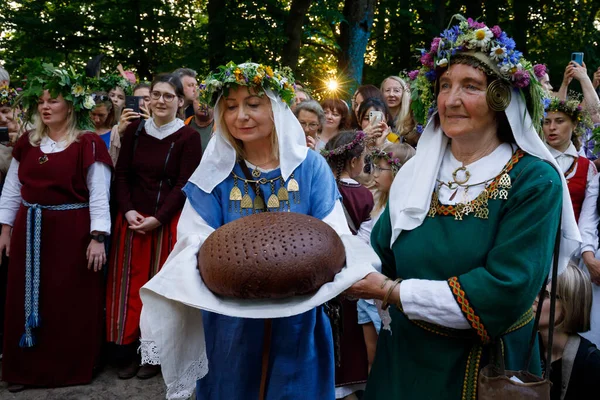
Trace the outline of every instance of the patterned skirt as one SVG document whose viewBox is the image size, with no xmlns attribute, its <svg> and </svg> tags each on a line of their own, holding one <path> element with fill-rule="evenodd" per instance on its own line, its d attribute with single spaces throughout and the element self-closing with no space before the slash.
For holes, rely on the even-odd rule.
<svg viewBox="0 0 600 400">
<path fill-rule="evenodd" d="M 140 288 L 159 272 L 174 247 L 176 240 L 176 230 L 179 217 L 179 213 L 167 225 L 163 225 L 145 234 L 138 233 L 128 228 L 128 223 L 123 214 L 119 213 L 116 219 L 109 262 L 109 266 L 106 298 L 107 334 L 107 341 L 122 345 L 131 344 L 138 340 L 140 336 L 139 324 L 142 305 L 139 293 Z"/>
</svg>

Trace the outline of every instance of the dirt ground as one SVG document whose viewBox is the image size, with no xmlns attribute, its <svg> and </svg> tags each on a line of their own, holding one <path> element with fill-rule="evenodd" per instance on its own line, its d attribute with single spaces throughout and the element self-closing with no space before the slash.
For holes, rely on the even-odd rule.
<svg viewBox="0 0 600 400">
<path fill-rule="evenodd" d="M 9 393 L 4 382 L 0 382 L 0 399 L 3 400 L 161 400 L 165 399 L 165 386 L 161 374 L 155 377 L 147 380 L 142 380 L 135 378 L 127 380 L 121 380 L 117 378 L 117 369 L 114 367 L 106 367 L 89 385 L 50 389 L 28 389 L 19 393 Z"/>
</svg>

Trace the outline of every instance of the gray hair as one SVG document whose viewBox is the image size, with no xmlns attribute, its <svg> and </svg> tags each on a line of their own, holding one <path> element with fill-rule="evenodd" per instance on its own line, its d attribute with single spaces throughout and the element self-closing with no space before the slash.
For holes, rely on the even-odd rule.
<svg viewBox="0 0 600 400">
<path fill-rule="evenodd" d="M 8 72 L 3 68 L 0 65 L 0 81 L 8 81 L 8 84 L 10 84 L 10 76 Z"/>
<path fill-rule="evenodd" d="M 189 68 L 179 68 L 172 72 L 176 75 L 181 79 L 186 76 L 193 77 L 191 78 L 195 78 L 197 77 L 197 73 L 196 71 Z"/>
<path fill-rule="evenodd" d="M 294 113 L 297 118 L 302 110 L 306 111 L 311 112 L 317 115 L 319 122 L 320 128 L 320 132 L 325 124 L 325 114 L 323 109 L 319 103 L 315 100 L 308 100 L 297 104 Z"/>
</svg>

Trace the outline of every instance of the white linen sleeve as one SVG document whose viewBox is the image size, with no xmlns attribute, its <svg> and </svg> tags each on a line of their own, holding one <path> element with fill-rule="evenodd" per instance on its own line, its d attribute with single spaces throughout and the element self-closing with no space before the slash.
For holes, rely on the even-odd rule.
<svg viewBox="0 0 600 400">
<path fill-rule="evenodd" d="M 90 225 L 90 232 L 95 231 L 100 232 L 105 234 L 109 234 L 111 230 L 111 222 L 109 201 L 110 197 L 111 172 L 110 167 L 100 162 L 95 162 L 88 168 L 87 181 L 87 185 L 89 192 L 89 208 L 91 224 Z"/>
<path fill-rule="evenodd" d="M 598 171 L 594 163 L 592 162 L 590 162 L 588 168 L 587 179 L 587 183 L 586 187 L 587 187 L 591 184 L 594 177 L 598 172 Z"/>
<path fill-rule="evenodd" d="M 595 254 L 598 249 L 598 225 L 600 222 L 600 216 L 597 210 L 597 202 L 600 189 L 600 182 L 598 176 L 594 176 L 586 189 L 586 193 L 581 212 L 578 224 L 582 238 L 581 255 L 585 252 L 590 251 Z"/>
<path fill-rule="evenodd" d="M 408 279 L 401 282 L 399 286 L 401 301 L 404 312 L 410 320 L 419 320 L 455 329 L 470 329 L 471 326 L 460 309 L 446 281 L 440 281 L 413 279 Z"/>
<path fill-rule="evenodd" d="M 13 158 L 10 165 L 5 181 L 0 199 L 0 224 L 13 226 L 16 215 L 22 202 L 21 191 L 22 185 L 18 177 L 19 161 Z"/>
<path fill-rule="evenodd" d="M 372 218 L 368 220 L 363 222 L 360 226 L 356 236 L 362 240 L 369 245 L 371 245 L 370 237 L 372 232 L 372 230 L 376 222 L 376 220 Z"/>
</svg>

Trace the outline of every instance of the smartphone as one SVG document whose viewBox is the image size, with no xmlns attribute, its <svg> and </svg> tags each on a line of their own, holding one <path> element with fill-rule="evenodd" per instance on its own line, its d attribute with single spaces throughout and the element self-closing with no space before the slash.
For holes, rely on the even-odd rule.
<svg viewBox="0 0 600 400">
<path fill-rule="evenodd" d="M 9 142 L 10 140 L 9 134 L 8 127 L 0 127 L 0 142 L 5 143 Z"/>
<path fill-rule="evenodd" d="M 144 100 L 142 96 L 126 96 L 125 103 L 125 108 L 133 109 L 132 110 L 137 113 L 140 113 L 140 105 L 142 105 Z"/>
<path fill-rule="evenodd" d="M 371 126 L 375 126 L 379 124 L 379 123 L 383 121 L 383 112 L 381 111 L 369 111 L 369 123 Z"/>
<path fill-rule="evenodd" d="M 582 52 L 573 52 L 571 56 L 571 60 L 574 61 L 581 66 L 583 65 L 584 53 Z"/>
</svg>

